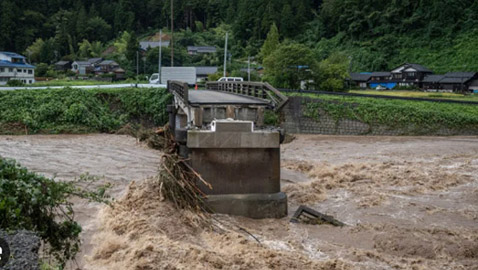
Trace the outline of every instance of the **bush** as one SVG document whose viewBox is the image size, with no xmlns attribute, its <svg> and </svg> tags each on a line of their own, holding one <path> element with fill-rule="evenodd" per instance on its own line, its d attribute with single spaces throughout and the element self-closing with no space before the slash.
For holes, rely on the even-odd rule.
<svg viewBox="0 0 478 270">
<path fill-rule="evenodd" d="M 15 91 L 0 91 L 0 134 L 18 134 L 19 132 L 8 128 L 8 126 L 23 126 L 23 132 L 36 133 L 75 133 L 98 132 L 114 132 L 129 122 L 139 123 L 151 126 L 157 126 L 164 125 L 167 121 L 166 105 L 171 103 L 171 96 L 166 89 L 149 88 L 145 89 L 135 88 L 111 89 L 98 89 L 86 90 L 65 88 L 36 91 L 27 90 Z"/>
<path fill-rule="evenodd" d="M 87 191 L 77 187 L 77 182 L 65 182 L 57 181 L 29 172 L 26 168 L 22 167 L 13 160 L 8 160 L 0 157 L 0 228 L 4 230 L 19 230 L 23 229 L 36 232 L 42 239 L 48 243 L 50 253 L 56 258 L 61 265 L 65 264 L 67 260 L 73 258 L 79 249 L 80 242 L 79 235 L 82 229 L 74 219 L 74 215 L 69 197 L 72 195 L 96 201 L 107 202 L 102 198 L 106 187 L 102 187 L 96 192 Z M 92 179 L 88 177 L 82 177 L 80 181 Z"/>
<path fill-rule="evenodd" d="M 7 83 L 7 86 L 16 87 L 20 87 L 25 85 L 22 81 L 13 79 L 14 80 L 10 79 Z"/>
</svg>

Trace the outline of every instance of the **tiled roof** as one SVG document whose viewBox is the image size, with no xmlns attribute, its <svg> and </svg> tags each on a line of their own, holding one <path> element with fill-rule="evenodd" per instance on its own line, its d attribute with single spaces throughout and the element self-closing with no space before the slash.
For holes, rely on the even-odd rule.
<svg viewBox="0 0 478 270">
<path fill-rule="evenodd" d="M 19 54 L 12 52 L 8 52 L 0 51 L 0 54 L 3 54 L 9 57 L 18 58 L 26 59 L 25 58 L 25 57 Z"/>
<path fill-rule="evenodd" d="M 372 74 L 368 73 L 364 74 L 362 73 L 351 73 L 350 76 L 352 81 L 368 81 L 370 78 Z"/>
<path fill-rule="evenodd" d="M 372 77 L 383 77 L 390 76 L 391 74 L 391 72 L 374 72 L 369 75 Z"/>
<path fill-rule="evenodd" d="M 2 60 L 0 60 L 0 67 L 23 68 L 35 68 L 35 66 L 29 64 L 23 63 L 12 63 L 8 61 Z"/>
<path fill-rule="evenodd" d="M 423 82 L 428 83 L 436 83 L 441 81 L 445 76 L 443 75 L 430 75 L 426 76 L 423 80 Z"/>
</svg>

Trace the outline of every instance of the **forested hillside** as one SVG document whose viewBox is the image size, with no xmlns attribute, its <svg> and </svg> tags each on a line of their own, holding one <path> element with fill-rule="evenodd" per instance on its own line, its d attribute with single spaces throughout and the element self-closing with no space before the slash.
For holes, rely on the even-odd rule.
<svg viewBox="0 0 478 270">
<path fill-rule="evenodd" d="M 265 59 L 261 53 L 261 48 L 273 23 L 277 26 L 279 41 L 284 45 L 290 46 L 294 43 L 304 44 L 318 62 L 337 53 L 347 60 L 347 69 L 358 71 L 387 70 L 404 62 L 415 62 L 425 65 L 437 72 L 457 70 L 478 70 L 478 2 L 471 0 L 420 0 L 416 1 L 348 0 L 196 0 L 183 1 L 174 0 L 174 25 L 178 35 L 178 50 L 187 45 L 215 45 L 222 48 L 225 30 L 231 32 L 230 49 L 235 59 L 254 56 L 261 62 Z M 122 38 L 132 39 L 157 32 L 159 28 L 170 29 L 171 0 L 21 0 L 0 0 L 0 50 L 14 51 L 29 55 L 33 62 L 51 62 L 64 58 L 71 59 L 97 55 Z M 184 54 L 178 52 L 178 64 L 191 64 Z M 202 61 L 202 64 L 221 64 L 220 57 Z M 133 58 L 135 48 L 125 48 Z M 146 67 L 144 73 L 153 69 Z"/>
</svg>

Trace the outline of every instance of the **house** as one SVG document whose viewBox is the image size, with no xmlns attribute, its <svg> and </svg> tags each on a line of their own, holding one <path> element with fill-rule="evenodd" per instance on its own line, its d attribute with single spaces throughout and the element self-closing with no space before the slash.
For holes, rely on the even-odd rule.
<svg viewBox="0 0 478 270">
<path fill-rule="evenodd" d="M 188 54 L 193 55 L 205 53 L 214 53 L 217 51 L 215 46 L 187 46 L 187 48 Z"/>
<path fill-rule="evenodd" d="M 391 81 L 391 72 L 372 72 L 370 75 L 369 86 L 370 88 L 374 88 L 374 89 L 378 87 L 380 88 L 393 89 L 396 85 L 396 83 Z"/>
<path fill-rule="evenodd" d="M 473 80 L 478 79 L 478 74 L 475 72 L 449 72 L 444 75 L 444 79 L 440 80 L 440 85 L 441 89 L 455 92 L 456 91 L 464 91 L 468 89 L 469 85 Z"/>
<path fill-rule="evenodd" d="M 371 77 L 371 73 L 351 73 L 350 76 L 350 81 L 360 88 L 364 89 L 368 87 L 368 81 L 369 81 Z"/>
<path fill-rule="evenodd" d="M 28 64 L 25 57 L 16 53 L 10 52 L 0 52 L 0 85 L 4 85 L 10 80 L 19 80 L 26 84 L 31 84 L 35 82 L 34 74 L 35 66 Z"/>
<path fill-rule="evenodd" d="M 116 68 L 113 72 L 115 75 L 115 79 L 118 80 L 124 80 L 125 78 L 125 70 L 120 67 Z"/>
<path fill-rule="evenodd" d="M 140 44 L 141 49 L 146 51 L 147 50 L 150 48 L 156 48 L 160 46 L 161 44 L 161 47 L 169 47 L 170 43 L 170 41 L 161 41 L 161 43 L 158 41 L 141 41 Z"/>
<path fill-rule="evenodd" d="M 95 73 L 101 73 L 101 74 L 113 72 L 116 69 L 120 67 L 120 65 L 114 61 L 112 60 L 103 60 L 103 61 L 95 65 Z"/>
<path fill-rule="evenodd" d="M 474 93 L 478 93 L 478 79 L 477 79 L 470 81 L 468 87 L 469 91 Z"/>
<path fill-rule="evenodd" d="M 436 91 L 441 90 L 441 87 L 440 82 L 444 77 L 444 75 L 427 75 L 422 81 L 422 89 L 425 90 Z"/>
<path fill-rule="evenodd" d="M 87 62 L 94 66 L 98 64 L 104 60 L 103 58 L 91 58 L 87 60 Z"/>
<path fill-rule="evenodd" d="M 58 62 L 54 64 L 55 68 L 55 70 L 60 71 L 66 72 L 66 71 L 71 69 L 72 67 L 72 62 L 70 61 L 58 61 Z"/>
<path fill-rule="evenodd" d="M 74 61 L 72 64 L 72 69 L 70 69 L 78 75 L 86 75 L 93 72 L 94 70 L 94 66 L 87 61 Z"/>
<path fill-rule="evenodd" d="M 200 67 L 196 67 L 196 76 L 198 80 L 204 79 L 208 78 L 208 75 L 216 73 L 218 70 L 218 68 L 213 66 L 202 66 Z"/>
<path fill-rule="evenodd" d="M 417 64 L 412 64 L 406 63 L 394 68 L 391 72 L 391 81 L 401 86 L 405 86 L 406 87 L 411 86 L 422 87 L 422 80 L 427 76 L 433 74 L 431 70 L 421 65 Z"/>
</svg>

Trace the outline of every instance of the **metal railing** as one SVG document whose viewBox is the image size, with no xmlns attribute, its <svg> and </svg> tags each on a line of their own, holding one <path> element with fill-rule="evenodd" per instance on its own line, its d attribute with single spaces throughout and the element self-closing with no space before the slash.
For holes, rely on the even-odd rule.
<svg viewBox="0 0 478 270">
<path fill-rule="evenodd" d="M 280 110 L 287 102 L 288 98 L 279 91 L 267 83 L 255 82 L 234 82 L 206 82 L 206 89 L 208 90 L 225 92 L 240 95 L 247 96 L 255 98 L 269 101 L 271 105 L 274 109 L 276 111 Z"/>
<path fill-rule="evenodd" d="M 186 104 L 188 104 L 189 100 L 189 88 L 187 83 L 186 82 L 176 81 L 171 81 L 171 80 L 167 82 L 167 87 L 168 91 L 172 93 L 174 95 L 179 98 Z"/>
</svg>

